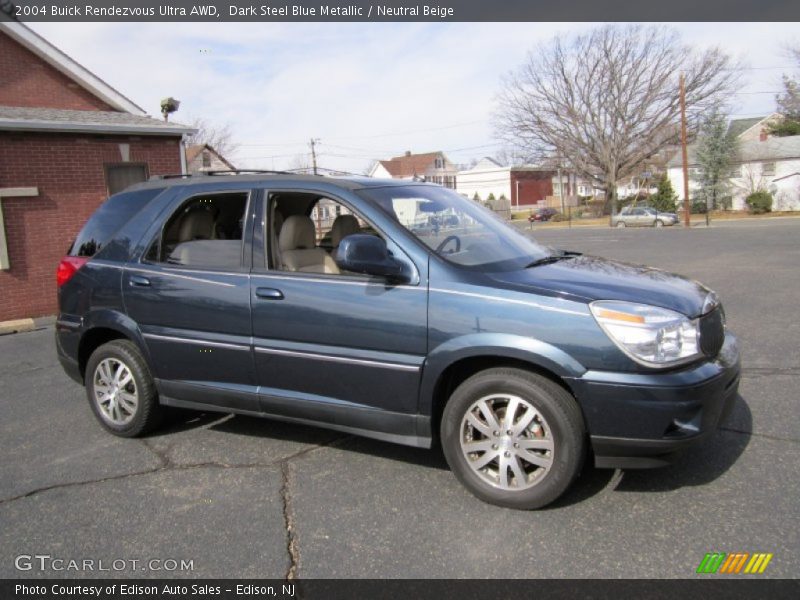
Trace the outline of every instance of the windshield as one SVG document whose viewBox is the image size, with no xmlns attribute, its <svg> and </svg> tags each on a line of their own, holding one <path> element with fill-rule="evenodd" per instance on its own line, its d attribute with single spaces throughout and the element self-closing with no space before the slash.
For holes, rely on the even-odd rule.
<svg viewBox="0 0 800 600">
<path fill-rule="evenodd" d="M 533 262 L 550 256 L 548 249 L 537 243 L 506 223 L 487 208 L 448 189 L 429 185 L 410 185 L 363 189 L 355 192 L 379 206 L 438 255 L 451 262 L 467 268 L 486 271 L 513 270 L 524 268 Z"/>
</svg>

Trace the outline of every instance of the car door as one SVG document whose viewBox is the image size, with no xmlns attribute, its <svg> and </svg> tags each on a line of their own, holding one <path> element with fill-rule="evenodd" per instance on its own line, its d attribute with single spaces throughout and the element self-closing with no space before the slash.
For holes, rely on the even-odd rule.
<svg viewBox="0 0 800 600">
<path fill-rule="evenodd" d="M 395 257 L 409 262 L 415 273 L 413 282 L 399 284 L 359 275 L 300 272 L 277 269 L 274 260 L 266 260 L 274 243 L 270 241 L 275 215 L 270 197 L 297 198 L 303 203 L 301 191 L 265 191 L 260 208 L 263 228 L 255 227 L 263 236 L 254 238 L 251 289 L 254 353 L 261 405 L 265 413 L 298 419 L 324 422 L 333 427 L 391 440 L 416 443 L 418 390 L 427 344 L 427 262 L 418 265 L 391 240 L 386 240 Z M 349 212 L 355 213 L 354 207 L 327 193 Z M 381 233 L 373 223 L 369 227 Z M 325 235 L 318 229 L 319 239 Z"/>
<path fill-rule="evenodd" d="M 143 336 L 160 392 L 168 404 L 184 405 L 188 403 L 243 410 L 258 411 L 257 389 L 252 359 L 249 279 L 250 253 L 243 250 L 249 247 L 253 221 L 247 217 L 252 201 L 251 190 L 218 190 L 214 192 L 186 192 L 179 196 L 160 223 L 154 223 L 146 237 L 148 245 L 140 260 L 126 266 L 122 282 L 124 299 L 128 315 L 138 324 Z"/>
</svg>

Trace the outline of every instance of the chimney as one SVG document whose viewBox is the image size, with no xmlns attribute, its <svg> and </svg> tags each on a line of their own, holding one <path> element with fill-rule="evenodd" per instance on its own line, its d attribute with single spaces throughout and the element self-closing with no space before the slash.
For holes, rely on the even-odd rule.
<svg viewBox="0 0 800 600">
<path fill-rule="evenodd" d="M 411 152 L 412 151 L 408 150 L 404 152 L 406 157 L 410 157 L 411 156 Z"/>
<path fill-rule="evenodd" d="M 763 142 L 767 140 L 768 139 L 768 135 L 766 130 L 765 129 L 761 129 L 759 137 L 759 141 Z"/>
</svg>

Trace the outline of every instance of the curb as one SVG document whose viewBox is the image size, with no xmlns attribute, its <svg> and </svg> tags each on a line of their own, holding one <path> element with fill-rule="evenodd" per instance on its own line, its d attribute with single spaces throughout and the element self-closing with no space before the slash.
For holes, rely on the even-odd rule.
<svg viewBox="0 0 800 600">
<path fill-rule="evenodd" d="M 47 316 L 34 319 L 30 318 L 4 321 L 0 322 L 0 335 L 4 335 L 32 331 L 44 328 L 55 323 L 55 316 Z"/>
</svg>

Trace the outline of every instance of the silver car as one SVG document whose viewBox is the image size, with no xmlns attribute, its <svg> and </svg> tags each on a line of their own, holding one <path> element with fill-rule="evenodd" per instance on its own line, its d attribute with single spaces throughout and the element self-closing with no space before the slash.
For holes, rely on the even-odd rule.
<svg viewBox="0 0 800 600">
<path fill-rule="evenodd" d="M 639 226 L 658 227 L 669 226 L 677 224 L 679 219 L 675 213 L 659 212 L 650 207 L 626 207 L 619 214 L 612 216 L 611 225 L 616 227 Z"/>
</svg>

